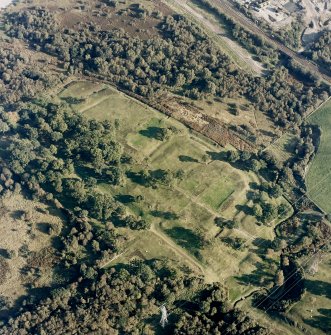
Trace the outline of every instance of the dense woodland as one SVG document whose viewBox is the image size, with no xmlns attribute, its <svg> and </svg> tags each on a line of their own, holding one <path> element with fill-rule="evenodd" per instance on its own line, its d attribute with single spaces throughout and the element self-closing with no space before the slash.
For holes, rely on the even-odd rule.
<svg viewBox="0 0 331 335">
<path fill-rule="evenodd" d="M 276 30 L 276 31 L 269 27 L 270 30 L 279 41 L 283 43 L 290 48 L 297 50 L 301 48 L 301 37 L 303 33 L 305 26 L 301 18 L 299 17 L 284 29 Z"/>
<path fill-rule="evenodd" d="M 108 182 L 117 185 L 124 182 L 124 172 L 126 163 L 130 158 L 123 155 L 121 145 L 116 141 L 115 134 L 116 130 L 114 125 L 106 121 L 101 123 L 72 112 L 66 104 L 57 105 L 44 101 L 37 101 L 33 103 L 28 103 L 18 111 L 19 120 L 14 129 L 20 137 L 12 137 L 12 142 L 8 147 L 8 167 L 19 177 L 20 181 L 37 195 L 41 195 L 48 200 L 55 197 L 65 203 L 66 207 L 82 212 L 86 216 L 105 222 L 112 218 L 124 225 L 126 224 L 137 229 L 142 229 L 147 227 L 146 223 L 126 214 L 117 202 L 105 194 L 101 193 L 96 190 L 97 181 L 106 178 Z M 77 175 L 77 171 L 82 175 L 88 176 L 84 178 Z"/>
<path fill-rule="evenodd" d="M 14 103 L 19 101 L 22 99 L 29 99 L 35 96 L 36 93 L 51 87 L 58 82 L 58 78 L 50 73 L 46 73 L 32 63 L 29 57 L 23 54 L 23 55 L 18 52 L 13 51 L 10 47 L 0 49 L 0 103 Z"/>
<path fill-rule="evenodd" d="M 146 40 L 131 36 L 122 30 L 102 31 L 92 24 L 78 31 L 71 29 L 61 29 L 54 18 L 53 14 L 43 9 L 32 9 L 8 15 L 6 29 L 10 36 L 26 39 L 36 49 L 40 49 L 58 57 L 64 62 L 66 68 L 73 73 L 92 73 L 101 74 L 123 89 L 151 99 L 157 94 L 167 90 L 197 99 L 201 99 L 208 96 L 233 97 L 245 96 L 253 102 L 255 106 L 270 116 L 275 123 L 282 127 L 295 124 L 300 124 L 303 116 L 314 108 L 319 98 L 328 94 L 328 88 L 320 86 L 310 86 L 294 79 L 285 68 L 273 68 L 266 77 L 254 77 L 239 69 L 212 42 L 199 28 L 180 15 L 168 16 L 158 25 L 159 36 Z M 244 41 L 258 50 L 273 50 L 237 27 L 233 32 L 239 40 Z"/>
<path fill-rule="evenodd" d="M 98 334 L 151 334 L 153 330 L 160 329 L 159 320 L 159 309 L 162 304 L 178 306 L 168 317 L 176 323 L 167 327 L 164 331 L 169 334 L 218 334 L 226 333 L 236 335 L 252 334 L 267 335 L 268 331 L 249 318 L 246 314 L 237 310 L 232 310 L 228 308 L 226 290 L 219 285 L 211 286 L 204 285 L 201 280 L 193 277 L 184 277 L 181 272 L 159 261 L 154 261 L 148 265 L 139 262 L 131 264 L 128 268 L 113 269 L 103 273 L 96 273 L 92 276 L 84 271 L 77 281 L 65 287 L 52 290 L 49 298 L 34 306 L 34 312 L 26 311 L 16 318 L 10 320 L 8 326 L 0 330 L 0 334 L 61 334 L 65 333 Z M 182 299 L 187 293 L 196 297 L 195 301 L 187 301 Z M 183 314 L 179 319 L 178 310 Z"/>
<path fill-rule="evenodd" d="M 246 334 L 251 334 L 266 335 L 270 332 L 265 328 L 263 328 L 249 318 L 246 314 L 239 310 L 229 310 L 229 309 L 226 303 L 226 292 L 222 286 L 218 284 L 214 284 L 216 285 L 208 287 L 201 291 L 196 301 L 192 301 L 195 308 L 191 308 L 179 318 L 179 320 L 176 325 L 174 334 L 178 335 L 191 334 L 189 335 L 202 334 L 206 335 L 211 334 L 231 334 L 235 335 Z"/>
<path fill-rule="evenodd" d="M 325 69 L 329 69 L 331 65 L 331 33 L 330 31 L 326 31 L 309 47 L 308 51 L 305 52 L 307 56 L 308 56 L 314 61 L 322 65 Z"/>
</svg>

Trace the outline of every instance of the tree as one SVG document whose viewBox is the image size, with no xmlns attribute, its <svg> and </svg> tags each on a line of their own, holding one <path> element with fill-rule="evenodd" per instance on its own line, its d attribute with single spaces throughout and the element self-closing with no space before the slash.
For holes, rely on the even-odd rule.
<svg viewBox="0 0 331 335">
<path fill-rule="evenodd" d="M 258 204 L 255 204 L 252 209 L 253 215 L 257 218 L 261 218 L 263 215 L 263 211 L 262 207 Z"/>
<path fill-rule="evenodd" d="M 150 228 L 150 223 L 142 219 L 137 219 L 139 220 L 134 219 L 132 220 L 130 220 L 129 225 L 130 229 L 137 230 L 146 230 Z"/>
<path fill-rule="evenodd" d="M 246 151 L 242 151 L 240 154 L 240 159 L 244 161 L 246 161 L 250 160 L 252 156 L 250 152 Z"/>
<path fill-rule="evenodd" d="M 279 206 L 277 211 L 279 216 L 283 218 L 286 217 L 287 214 L 289 210 L 288 206 L 284 203 L 281 203 Z"/>
<path fill-rule="evenodd" d="M 279 287 L 283 285 L 284 283 L 285 277 L 284 279 L 284 274 L 282 270 L 278 270 L 275 278 L 275 285 L 277 285 Z"/>
<path fill-rule="evenodd" d="M 164 128 L 161 127 L 157 128 L 157 130 L 155 134 L 155 138 L 161 141 L 164 141 L 169 139 L 170 137 L 171 132 L 169 128 Z"/>
<path fill-rule="evenodd" d="M 269 195 L 272 197 L 277 198 L 281 196 L 282 194 L 282 188 L 278 185 L 276 184 L 269 187 Z"/>
<path fill-rule="evenodd" d="M 99 252 L 100 250 L 100 245 L 98 241 L 97 240 L 93 240 L 92 243 L 92 247 L 95 252 Z"/>
<path fill-rule="evenodd" d="M 283 239 L 278 238 L 274 240 L 273 245 L 274 243 L 274 248 L 276 251 L 280 251 L 286 248 L 287 246 L 287 242 Z"/>
<path fill-rule="evenodd" d="M 85 183 L 86 187 L 92 189 L 94 189 L 96 187 L 97 183 L 97 179 L 93 177 L 90 176 L 86 178 Z"/>
<path fill-rule="evenodd" d="M 264 222 L 267 222 L 274 218 L 276 214 L 276 210 L 274 206 L 272 204 L 264 202 L 264 203 L 261 204 L 263 211 L 263 218 Z"/>
<path fill-rule="evenodd" d="M 11 129 L 10 128 L 7 123 L 1 120 L 0 121 L 0 133 L 2 133 L 2 134 L 7 132 Z"/>
<path fill-rule="evenodd" d="M 249 163 L 249 167 L 252 171 L 257 172 L 258 172 L 261 167 L 261 163 L 257 160 L 255 159 L 251 159 Z"/>
<path fill-rule="evenodd" d="M 227 157 L 228 161 L 233 163 L 236 162 L 239 158 L 239 153 L 236 151 L 231 150 L 227 152 Z"/>
</svg>

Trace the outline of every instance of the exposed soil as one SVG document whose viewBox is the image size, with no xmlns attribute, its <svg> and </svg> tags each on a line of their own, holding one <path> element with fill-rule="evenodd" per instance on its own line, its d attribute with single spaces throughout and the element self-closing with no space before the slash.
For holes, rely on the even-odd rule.
<svg viewBox="0 0 331 335">
<path fill-rule="evenodd" d="M 177 100 L 174 98 L 167 97 L 159 101 L 159 106 L 163 106 L 166 114 L 181 122 L 190 128 L 202 134 L 224 147 L 230 144 L 238 150 L 254 152 L 256 148 L 254 144 L 242 138 L 236 133 L 228 128 L 226 124 L 215 118 L 207 115 L 193 108 L 187 108 L 186 106 L 179 104 Z"/>
</svg>

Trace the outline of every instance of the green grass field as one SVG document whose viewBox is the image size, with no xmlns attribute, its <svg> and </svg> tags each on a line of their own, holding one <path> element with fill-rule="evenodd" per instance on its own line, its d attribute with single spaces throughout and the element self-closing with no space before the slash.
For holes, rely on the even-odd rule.
<svg viewBox="0 0 331 335">
<path fill-rule="evenodd" d="M 309 169 L 306 179 L 308 193 L 312 200 L 322 208 L 326 213 L 331 213 L 331 202 L 330 198 L 331 190 L 331 100 L 325 104 L 308 119 L 309 122 L 320 126 L 322 131 L 319 148 L 315 157 Z"/>
<path fill-rule="evenodd" d="M 174 172 L 180 170 L 184 171 L 184 177 L 169 186 L 147 187 L 129 178 L 123 185 L 115 187 L 104 182 L 98 185 L 101 191 L 109 193 L 126 206 L 128 210 L 142 217 L 153 225 L 150 232 L 128 232 L 133 241 L 127 251 L 115 261 L 130 261 L 135 253 L 141 258 L 166 257 L 180 259 L 194 267 L 199 263 L 208 281 L 221 280 L 231 285 L 231 297 L 234 301 L 239 296 L 253 288 L 249 283 L 250 276 L 256 269 L 256 262 L 262 262 L 259 247 L 253 243 L 257 237 L 272 239 L 274 235 L 273 226 L 258 226 L 254 217 L 242 211 L 240 206 L 244 207 L 251 204 L 246 195 L 252 182 L 260 183 L 259 177 L 253 173 L 236 169 L 224 161 L 210 159 L 208 152 L 214 151 L 219 152 L 221 148 L 213 145 L 202 137 L 194 134 L 181 124 L 108 86 L 97 84 L 93 85 L 89 82 L 75 82 L 58 94 L 58 98 L 70 102 L 73 109 L 97 120 L 117 120 L 119 125 L 117 135 L 126 152 L 133 156 L 134 162 L 130 167 L 130 171 L 168 169 Z M 217 216 L 230 220 L 236 218 L 239 224 L 238 229 L 225 229 L 221 231 L 213 221 Z M 168 139 L 161 141 L 153 138 L 153 130 L 159 127 L 166 128 L 172 127 L 172 134 Z M 225 242 L 238 237 L 248 244 L 243 250 L 237 250 Z M 138 202 L 130 200 L 131 196 L 143 195 L 143 199 Z M 273 201 L 279 203 L 286 200 L 281 198 Z"/>
</svg>

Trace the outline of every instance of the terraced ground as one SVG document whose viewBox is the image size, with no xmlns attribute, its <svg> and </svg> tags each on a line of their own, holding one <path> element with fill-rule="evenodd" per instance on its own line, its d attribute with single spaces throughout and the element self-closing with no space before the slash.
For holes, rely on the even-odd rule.
<svg viewBox="0 0 331 335">
<path fill-rule="evenodd" d="M 266 242 L 274 237 L 273 227 L 277 222 L 273 222 L 270 226 L 258 225 L 247 209 L 252 204 L 247 195 L 253 183 L 260 184 L 260 179 L 256 174 L 236 169 L 226 162 L 212 159 L 212 153 L 218 153 L 223 149 L 204 138 L 191 132 L 180 123 L 158 112 L 104 84 L 79 81 L 68 86 L 58 95 L 58 99 L 68 101 L 73 109 L 97 120 L 117 120 L 118 127 L 117 135 L 124 147 L 125 152 L 134 157 L 134 162 L 130 167 L 130 172 L 136 172 L 143 169 L 148 170 L 167 169 L 174 172 L 180 170 L 184 171 L 184 177 L 169 186 L 147 187 L 133 179 L 128 177 L 124 186 L 114 187 L 104 181 L 99 183 L 99 189 L 110 194 L 123 203 L 132 212 L 150 222 L 153 228 L 148 232 L 128 232 L 131 238 L 128 248 L 114 262 L 126 262 L 137 256 L 149 259 L 155 257 L 164 257 L 180 259 L 197 272 L 205 276 L 207 281 L 221 280 L 230 285 L 230 297 L 234 300 L 260 284 L 254 281 L 255 273 L 263 268 L 266 274 L 266 280 L 272 280 L 273 261 L 265 263 L 262 259 Z M 216 217 L 238 221 L 237 229 L 220 229 L 214 222 Z M 162 142 L 154 137 L 155 128 L 172 128 L 171 136 Z M 230 246 L 229 241 L 239 237 L 245 247 L 235 248 Z M 132 201 L 132 197 L 143 196 L 140 202 Z M 272 200 L 279 204 L 286 201 L 282 198 Z"/>
</svg>

